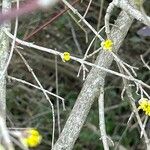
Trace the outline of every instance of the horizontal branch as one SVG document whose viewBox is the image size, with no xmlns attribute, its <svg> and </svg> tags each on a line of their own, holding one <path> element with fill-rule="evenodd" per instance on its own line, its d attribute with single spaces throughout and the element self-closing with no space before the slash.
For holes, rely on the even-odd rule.
<svg viewBox="0 0 150 150">
<path fill-rule="evenodd" d="M 12 80 L 17 81 L 26 85 L 33 87 L 37 89 L 42 90 L 40 87 L 33 84 L 24 80 L 13 77 L 8 75 L 7 78 Z M 44 89 L 44 91 L 48 94 L 58 98 L 59 99 L 63 100 L 61 101 L 64 102 L 64 98 L 60 97 L 60 96 L 53 93 L 49 91 Z"/>
<path fill-rule="evenodd" d="M 105 66 L 102 66 L 95 64 L 92 63 L 84 60 L 84 57 L 83 59 L 72 56 L 70 56 L 71 59 L 76 61 L 82 64 L 86 64 L 86 65 L 100 69 L 100 70 L 105 71 L 108 73 L 110 73 L 117 76 L 122 77 L 128 80 L 133 81 L 146 87 L 150 89 L 150 86 L 145 83 L 142 81 L 137 79 L 130 76 L 125 75 L 120 73 L 104 67 Z M 47 48 L 40 46 L 36 45 L 32 43 L 21 40 L 17 38 L 15 38 L 16 42 L 25 46 L 36 49 L 42 51 L 50 53 L 54 55 L 59 55 L 61 58 L 63 55 L 63 53 L 49 48 Z M 4 31 L 10 38 L 14 39 L 14 36 L 10 33 L 5 30 Z M 119 48 L 118 47 L 118 43 L 116 43 L 115 39 L 113 42 L 115 43 L 113 44 L 117 46 L 116 47 L 115 49 Z M 123 29 L 124 25 L 123 24 L 118 31 L 119 32 L 122 27 Z M 105 53 L 107 53 L 113 56 L 111 53 L 107 52 Z M 121 34 L 121 32 L 119 33 L 117 34 Z M 1 75 L 0 73 L 0 77 L 1 79 Z"/>
</svg>

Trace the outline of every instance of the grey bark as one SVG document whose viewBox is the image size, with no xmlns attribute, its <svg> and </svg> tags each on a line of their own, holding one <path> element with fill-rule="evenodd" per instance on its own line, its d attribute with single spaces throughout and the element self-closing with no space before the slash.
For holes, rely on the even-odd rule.
<svg viewBox="0 0 150 150">
<path fill-rule="evenodd" d="M 108 139 L 106 132 L 105 118 L 104 107 L 104 87 L 101 87 L 100 90 L 100 95 L 98 99 L 98 103 L 99 115 L 99 127 L 101 135 L 101 138 L 103 145 L 104 150 L 109 150 L 109 146 Z"/>
<path fill-rule="evenodd" d="M 0 26 L 0 113 L 5 119 L 6 113 L 6 85 L 6 74 L 1 74 L 3 71 L 5 67 L 6 61 L 8 57 L 9 51 L 9 38 L 3 31 L 3 29 L 5 29 L 9 32 L 10 32 L 11 26 L 10 21 L 5 22 L 3 25 Z M 2 12 L 4 13 L 8 11 L 11 7 L 11 0 L 3 0 L 2 5 Z"/>
<path fill-rule="evenodd" d="M 10 21 L 8 21 L 4 23 L 0 26 L 0 134 L 3 139 L 3 143 L 6 149 L 9 150 L 14 150 L 13 145 L 10 139 L 6 124 L 6 73 L 3 74 L 3 71 L 6 65 L 6 62 L 9 56 L 9 38 L 3 31 L 5 28 L 9 33 L 11 29 L 11 25 Z M 2 3 L 2 13 L 4 13 L 8 11 L 11 7 L 11 0 L 3 0 Z M 1 142 L 0 144 L 2 144 Z"/>
<path fill-rule="evenodd" d="M 99 90 L 101 86 L 105 86 L 104 85 L 105 78 L 107 73 L 97 68 L 92 68 L 87 78 L 79 95 L 72 110 L 63 130 L 60 135 L 59 138 L 53 148 L 53 150 L 69 150 L 73 149 L 74 144 L 79 135 L 81 129 L 85 121 L 91 107 L 92 103 L 93 103 L 95 98 L 99 96 Z M 111 31 L 111 36 L 115 46 L 114 47 L 116 52 L 117 52 L 121 45 L 133 21 L 133 18 L 129 16 L 126 12 L 122 11 L 119 16 L 115 23 L 115 25 L 119 27 L 120 28 L 116 28 L 114 27 Z M 102 67 L 109 68 L 113 60 L 113 58 L 111 54 L 103 51 L 101 51 L 96 60 L 95 64 L 96 64 Z"/>
</svg>

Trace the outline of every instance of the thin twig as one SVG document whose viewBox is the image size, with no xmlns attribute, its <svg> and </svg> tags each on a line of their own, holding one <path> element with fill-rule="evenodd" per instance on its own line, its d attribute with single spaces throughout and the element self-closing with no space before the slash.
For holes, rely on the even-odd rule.
<svg viewBox="0 0 150 150">
<path fill-rule="evenodd" d="M 102 13 L 104 4 L 104 0 L 101 0 L 100 4 L 100 8 L 99 13 L 97 27 L 97 31 L 99 31 L 101 23 L 102 19 L 101 21 L 102 17 Z M 97 37 L 94 43 L 94 52 L 97 47 L 97 41 L 98 43 Z M 93 56 L 93 58 L 94 58 L 94 57 Z"/>
<path fill-rule="evenodd" d="M 148 70 L 150 70 L 150 66 L 146 63 L 142 55 L 140 55 L 140 57 L 142 61 L 146 68 L 148 68 Z"/>
<path fill-rule="evenodd" d="M 84 19 L 87 14 L 92 2 L 92 0 L 90 0 L 88 5 L 82 19 L 78 20 L 80 21 L 78 22 L 83 21 L 81 20 Z"/>
<path fill-rule="evenodd" d="M 57 110 L 57 120 L 58 130 L 59 136 L 61 131 L 60 120 L 60 112 L 59 101 L 57 97 L 56 96 Z M 55 73 L 56 79 L 55 77 L 56 91 L 56 95 L 58 95 L 58 73 L 57 60 L 57 56 L 55 56 Z"/>
<path fill-rule="evenodd" d="M 101 138 L 103 143 L 104 150 L 109 150 L 109 148 L 107 138 L 106 131 L 105 122 L 104 107 L 104 88 L 102 85 L 100 88 L 100 95 L 98 101 L 99 106 L 98 104 L 99 108 L 99 126 L 101 134 Z"/>
<path fill-rule="evenodd" d="M 17 52 L 21 58 L 28 69 L 29 71 L 32 75 L 36 81 L 38 85 L 39 85 L 43 92 L 43 93 L 50 104 L 51 105 L 52 113 L 53 123 L 52 138 L 52 147 L 53 149 L 54 142 L 54 138 L 55 134 L 54 136 L 55 132 L 55 118 L 54 111 L 54 107 L 50 99 L 44 89 L 42 85 L 33 71 L 33 69 L 31 68 L 26 60 L 20 52 L 16 49 Z"/>
<path fill-rule="evenodd" d="M 131 114 L 128 120 L 127 125 L 120 138 L 119 139 L 119 140 L 116 145 L 114 149 L 114 150 L 118 150 L 119 145 L 121 142 L 126 133 L 130 126 L 131 122 L 133 118 L 134 113 L 131 113 Z"/>
<path fill-rule="evenodd" d="M 79 58 L 72 56 L 70 56 L 71 59 L 76 61 L 82 64 L 86 64 L 86 65 L 98 68 L 109 73 L 113 74 L 117 76 L 122 77 L 128 80 L 133 81 L 146 87 L 149 89 L 150 89 L 150 86 L 145 83 L 142 81 L 130 76 L 125 75 L 109 69 L 104 68 L 89 62 Z M 28 47 L 29 47 L 42 51 L 47 52 L 52 54 L 61 56 L 62 58 L 63 54 L 63 53 L 56 51 L 52 49 L 47 48 L 33 44 L 33 43 L 23 41 L 17 38 L 16 37 L 16 42 L 17 42 Z M 9 37 L 13 39 L 14 38 L 12 34 L 5 30 L 4 31 Z"/>
<path fill-rule="evenodd" d="M 88 42 L 88 34 L 86 30 L 84 28 L 78 21 L 70 11 L 68 11 L 69 16 L 71 17 L 80 28 L 85 34 L 85 38 L 87 44 Z M 69 8 L 68 7 L 68 9 L 69 9 Z"/>
<path fill-rule="evenodd" d="M 22 83 L 26 85 L 28 85 L 37 89 L 42 90 L 40 87 L 33 84 L 24 80 L 10 76 L 8 74 L 7 78 L 18 82 Z M 47 94 L 51 94 L 50 95 L 55 97 L 63 101 L 61 102 L 64 103 L 64 98 L 60 97 L 60 96 L 53 93 L 49 91 L 44 89 L 44 90 Z"/>
<path fill-rule="evenodd" d="M 143 135 L 143 131 L 144 131 L 149 117 L 147 116 L 146 116 L 143 124 L 143 128 L 142 128 L 140 137 L 141 139 Z"/>
<path fill-rule="evenodd" d="M 72 10 L 73 13 L 77 15 L 81 20 L 82 18 L 82 20 L 89 28 L 89 30 L 90 28 L 92 32 L 102 41 L 104 41 L 104 40 L 97 32 L 84 18 L 83 17 L 78 11 L 76 11 L 78 10 L 73 7 L 71 7 L 73 6 L 69 4 L 66 0 L 62 0 L 65 5 Z"/>
<path fill-rule="evenodd" d="M 126 92 L 129 99 L 129 101 L 132 107 L 132 109 L 135 115 L 138 122 L 140 128 L 143 133 L 146 146 L 147 146 L 147 150 L 149 150 L 150 148 L 150 141 L 149 140 L 146 132 L 144 128 L 143 130 L 143 125 L 141 119 L 139 115 L 138 110 L 135 103 L 134 99 L 131 92 L 131 87 L 128 86 L 128 81 L 126 79 L 122 78 L 123 80 L 124 85 L 126 88 Z M 124 73 L 122 72 L 124 72 L 122 68 L 119 66 L 118 65 L 120 72 Z"/>
<path fill-rule="evenodd" d="M 72 36 L 75 43 L 78 51 L 81 56 L 83 55 L 80 44 L 79 43 L 77 39 L 76 33 L 71 21 L 69 20 L 71 19 L 68 19 L 70 27 L 71 27 Z"/>
</svg>

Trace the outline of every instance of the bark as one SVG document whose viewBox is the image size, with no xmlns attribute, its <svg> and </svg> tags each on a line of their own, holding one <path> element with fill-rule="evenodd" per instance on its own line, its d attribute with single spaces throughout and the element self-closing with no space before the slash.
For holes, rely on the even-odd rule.
<svg viewBox="0 0 150 150">
<path fill-rule="evenodd" d="M 92 68 L 87 78 L 79 95 L 67 121 L 62 132 L 61 133 L 59 138 L 54 146 L 53 150 L 69 150 L 73 149 L 74 144 L 78 137 L 81 129 L 85 121 L 91 107 L 92 103 L 93 103 L 95 98 L 99 96 L 99 91 L 100 87 L 104 85 L 105 78 L 107 73 L 97 68 Z M 126 12 L 122 11 L 119 16 L 115 23 L 115 25 L 119 27 L 118 28 L 114 27 L 111 31 L 111 36 L 115 46 L 114 47 L 114 51 L 116 51 L 117 52 L 123 41 L 133 21 L 133 18 L 129 16 Z M 103 51 L 102 50 L 96 60 L 95 64 L 96 64 L 102 67 L 109 68 L 113 60 L 113 58 L 111 54 Z"/>
<path fill-rule="evenodd" d="M 6 65 L 6 62 L 9 56 L 9 37 L 5 34 L 3 30 L 7 30 L 9 33 L 11 29 L 11 25 L 10 21 L 8 21 L 4 23 L 0 26 L 0 134 L 3 139 L 3 143 L 6 149 L 9 150 L 14 150 L 13 145 L 10 139 L 6 124 L 6 73 L 3 73 L 3 71 Z M 11 0 L 3 0 L 2 3 L 2 13 L 4 13 L 8 11 L 11 7 Z M 0 144 L 2 144 L 1 142 Z"/>
<path fill-rule="evenodd" d="M 9 51 L 9 38 L 3 31 L 3 29 L 5 29 L 9 32 L 10 32 L 11 26 L 10 22 L 8 21 L 6 22 L 2 25 L 0 27 L 0 113 L 5 119 L 6 113 L 6 85 L 6 74 L 1 74 L 3 71 L 5 67 L 6 61 L 8 57 Z M 2 12 L 4 13 L 8 11 L 11 7 L 11 0 L 3 0 L 2 5 Z"/>
</svg>

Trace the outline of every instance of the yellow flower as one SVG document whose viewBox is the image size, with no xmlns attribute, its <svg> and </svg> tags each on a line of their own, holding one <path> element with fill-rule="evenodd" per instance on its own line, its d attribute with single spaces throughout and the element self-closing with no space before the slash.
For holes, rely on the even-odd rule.
<svg viewBox="0 0 150 150">
<path fill-rule="evenodd" d="M 146 98 L 141 98 L 139 101 L 139 105 L 138 109 L 142 109 L 145 113 L 146 115 L 150 116 L 150 101 Z"/>
<path fill-rule="evenodd" d="M 112 40 L 108 39 L 104 41 L 101 43 L 102 48 L 106 51 L 110 51 L 111 53 L 113 45 L 113 44 Z"/>
<path fill-rule="evenodd" d="M 70 53 L 68 52 L 64 52 L 62 56 L 62 60 L 65 62 L 70 60 L 71 58 L 70 57 Z"/>
<path fill-rule="evenodd" d="M 26 147 L 31 147 L 32 148 L 37 146 L 41 143 L 42 137 L 38 131 L 39 130 L 33 129 L 26 129 L 28 130 L 24 131 L 25 133 L 25 137 L 21 138 L 21 143 Z"/>
</svg>

